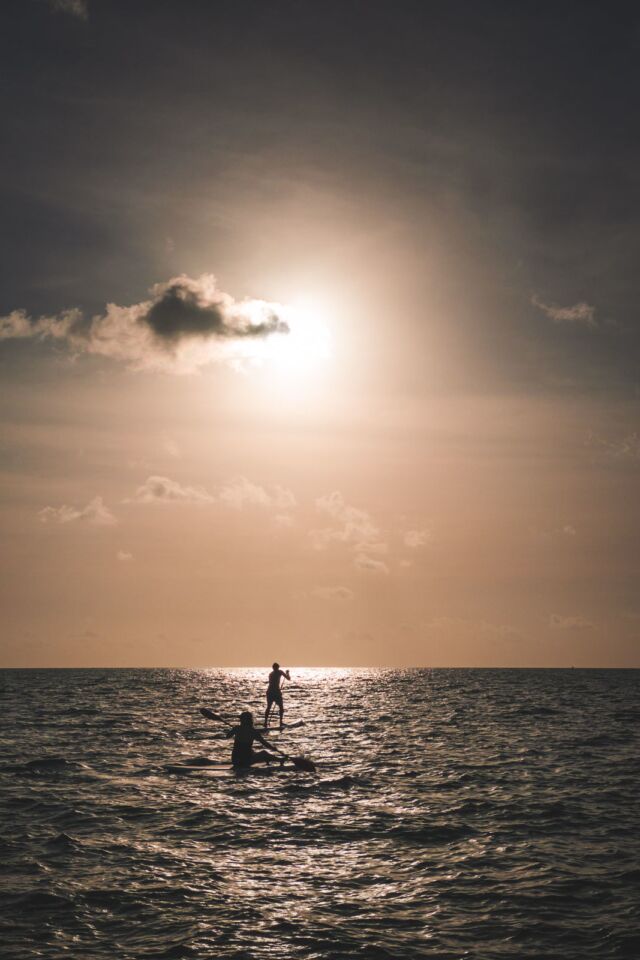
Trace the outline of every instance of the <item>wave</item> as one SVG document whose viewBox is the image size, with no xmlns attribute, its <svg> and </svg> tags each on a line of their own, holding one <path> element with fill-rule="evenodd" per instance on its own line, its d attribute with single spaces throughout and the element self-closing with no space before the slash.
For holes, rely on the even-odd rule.
<svg viewBox="0 0 640 960">
<path fill-rule="evenodd" d="M 78 769 L 80 765 L 63 757 L 49 756 L 37 758 L 22 763 L 5 765 L 0 767 L 0 772 L 29 773 L 54 773 L 67 771 L 73 768 Z"/>
<path fill-rule="evenodd" d="M 52 849 L 74 850 L 81 847 L 81 843 L 76 839 L 63 832 L 50 839 L 46 842 L 47 848 Z"/>
</svg>

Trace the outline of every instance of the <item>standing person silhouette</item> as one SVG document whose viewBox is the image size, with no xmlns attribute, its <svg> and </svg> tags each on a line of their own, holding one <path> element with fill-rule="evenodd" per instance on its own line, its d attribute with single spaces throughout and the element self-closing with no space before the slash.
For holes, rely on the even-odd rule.
<svg viewBox="0 0 640 960">
<path fill-rule="evenodd" d="M 282 731 L 283 725 L 284 707 L 281 686 L 282 679 L 290 680 L 289 670 L 282 670 L 277 662 L 272 664 L 272 670 L 269 675 L 267 694 L 267 705 L 265 713 L 265 728 L 268 728 L 271 710 L 274 703 L 278 704 L 280 719 L 280 728 Z"/>
</svg>

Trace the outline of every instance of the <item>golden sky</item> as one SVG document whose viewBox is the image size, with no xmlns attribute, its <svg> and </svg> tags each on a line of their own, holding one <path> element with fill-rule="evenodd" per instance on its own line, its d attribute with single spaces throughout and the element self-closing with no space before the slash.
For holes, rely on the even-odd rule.
<svg viewBox="0 0 640 960">
<path fill-rule="evenodd" d="M 560 46 L 549 51 L 545 78 L 532 51 L 531 23 L 504 23 L 481 41 L 440 6 L 436 15 L 409 3 L 399 18 L 391 5 L 349 46 L 356 4 L 333 5 L 329 24 L 302 4 L 281 29 L 254 5 L 244 34 L 231 8 L 213 18 L 210 5 L 195 3 L 188 23 L 168 6 L 122 7 L 126 22 L 90 4 L 26 4 L 11 15 L 13 35 L 37 48 L 36 79 L 10 50 L 12 145 L 5 159 L 6 251 L 0 307 L 2 666 L 16 666 L 325 665 L 512 666 L 640 666 L 637 321 L 629 263 L 633 225 L 624 198 L 638 172 L 631 151 L 596 144 L 584 107 L 572 111 L 575 72 L 587 83 L 587 60 L 566 65 Z M 593 44 L 601 23 L 581 23 L 583 43 Z M 590 120 L 616 123 L 598 101 Z"/>
</svg>

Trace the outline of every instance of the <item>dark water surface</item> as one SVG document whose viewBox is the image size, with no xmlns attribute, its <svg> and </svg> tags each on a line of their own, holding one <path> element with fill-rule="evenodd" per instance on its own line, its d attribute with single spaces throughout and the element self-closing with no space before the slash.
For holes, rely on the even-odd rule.
<svg viewBox="0 0 640 960">
<path fill-rule="evenodd" d="M 226 759 L 230 747 L 198 713 L 200 703 L 235 714 L 244 705 L 262 709 L 266 672 L 250 670 L 2 671 L 0 882 L 2 886 L 1 953 L 4 960 L 39 958 L 228 958 L 262 960 L 305 958 L 592 958 L 639 958 L 640 881 L 640 671 L 378 670 L 296 670 L 286 698 L 290 719 L 304 718 L 304 727 L 284 733 L 277 742 L 294 752 L 308 752 L 318 763 L 318 775 L 275 771 L 235 774 L 223 765 L 189 773 L 172 773 L 166 766 L 203 757 Z"/>
</svg>

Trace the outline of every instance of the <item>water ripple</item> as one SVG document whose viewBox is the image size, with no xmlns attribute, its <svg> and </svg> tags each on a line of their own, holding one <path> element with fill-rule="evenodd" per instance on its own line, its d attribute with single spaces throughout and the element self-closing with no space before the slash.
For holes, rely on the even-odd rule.
<svg viewBox="0 0 640 960">
<path fill-rule="evenodd" d="M 262 709 L 263 673 L 249 670 L 48 671 L 2 671 L 4 722 L 0 738 L 0 872 L 5 918 L 0 921 L 3 960 L 158 960 L 162 958 L 257 960 L 416 960 L 420 958 L 523 960 L 561 956 L 569 960 L 640 957 L 636 918 L 640 878 L 640 827 L 637 798 L 640 749 L 640 676 L 636 671 L 374 670 L 297 670 L 286 701 L 292 718 L 305 720 L 304 726 L 284 732 L 277 742 L 291 754 L 308 752 L 318 764 L 317 775 L 275 769 L 236 773 L 228 767 L 229 742 L 197 713 L 203 703 L 232 716 L 245 706 Z"/>
</svg>

